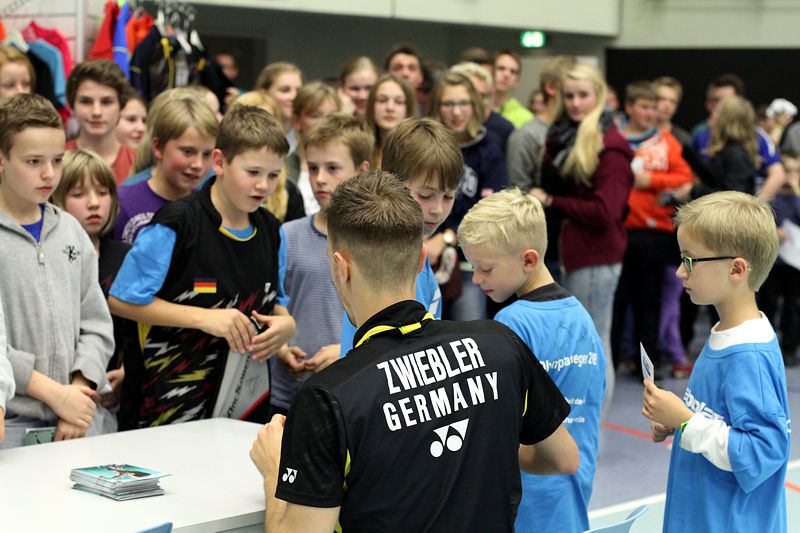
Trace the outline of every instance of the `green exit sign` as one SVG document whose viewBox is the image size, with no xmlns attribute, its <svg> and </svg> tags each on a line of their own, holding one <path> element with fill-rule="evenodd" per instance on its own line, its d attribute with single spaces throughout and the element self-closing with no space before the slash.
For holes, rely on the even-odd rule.
<svg viewBox="0 0 800 533">
<path fill-rule="evenodd" d="M 525 48 L 539 48 L 544 47 L 546 41 L 546 37 L 544 32 L 538 31 L 525 31 L 521 32 L 520 39 L 521 46 Z"/>
</svg>

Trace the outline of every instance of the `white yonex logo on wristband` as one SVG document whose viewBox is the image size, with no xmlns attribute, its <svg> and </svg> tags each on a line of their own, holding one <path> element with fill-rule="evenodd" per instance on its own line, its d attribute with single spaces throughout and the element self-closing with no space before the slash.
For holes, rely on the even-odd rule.
<svg viewBox="0 0 800 533">
<path fill-rule="evenodd" d="M 462 448 L 469 420 L 465 419 L 434 430 L 439 440 L 433 442 L 430 447 L 430 452 L 432 456 L 438 458 L 443 454 L 445 447 L 452 452 L 457 452 Z M 454 431 L 450 431 L 451 427 Z"/>
<path fill-rule="evenodd" d="M 297 474 L 297 470 L 295 469 L 287 468 L 285 473 L 284 474 L 281 478 L 283 482 L 293 483 L 295 481 Z"/>
</svg>

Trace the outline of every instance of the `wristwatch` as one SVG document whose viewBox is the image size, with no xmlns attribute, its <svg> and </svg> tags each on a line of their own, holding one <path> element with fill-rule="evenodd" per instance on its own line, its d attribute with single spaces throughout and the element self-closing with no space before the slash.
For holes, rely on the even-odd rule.
<svg viewBox="0 0 800 533">
<path fill-rule="evenodd" d="M 450 247 L 454 247 L 456 243 L 456 239 L 455 232 L 449 229 L 443 232 L 443 241 L 446 246 Z"/>
</svg>

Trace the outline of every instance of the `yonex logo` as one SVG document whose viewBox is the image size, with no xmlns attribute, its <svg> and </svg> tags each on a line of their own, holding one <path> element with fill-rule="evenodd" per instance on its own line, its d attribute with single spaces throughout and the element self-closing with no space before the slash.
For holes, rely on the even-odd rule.
<svg viewBox="0 0 800 533">
<path fill-rule="evenodd" d="M 433 457 L 438 458 L 443 454 L 445 447 L 452 452 L 457 452 L 462 448 L 469 420 L 465 419 L 433 430 L 439 440 L 434 441 L 430 446 L 430 452 Z"/>
<path fill-rule="evenodd" d="M 297 474 L 298 471 L 295 469 L 287 468 L 286 471 L 281 478 L 283 482 L 293 483 L 295 481 Z"/>
</svg>

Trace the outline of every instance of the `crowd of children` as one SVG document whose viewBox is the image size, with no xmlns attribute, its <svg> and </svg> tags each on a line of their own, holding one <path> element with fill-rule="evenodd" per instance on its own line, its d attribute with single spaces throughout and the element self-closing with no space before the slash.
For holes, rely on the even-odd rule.
<svg viewBox="0 0 800 533">
<path fill-rule="evenodd" d="M 73 67 L 65 91 L 78 134 L 68 140 L 61 115 L 37 93 L 26 57 L 0 47 L 0 267 L 0 449 L 23 445 L 27 432 L 47 428 L 57 441 L 218 416 L 263 422 L 287 414 L 287 436 L 302 433 L 294 397 L 324 410 L 356 435 L 366 431 L 363 410 L 374 407 L 392 431 L 431 419 L 424 395 L 395 409 L 391 403 L 340 408 L 355 397 L 342 383 L 340 359 L 364 353 L 367 339 L 386 330 L 424 334 L 431 319 L 495 320 L 521 354 L 533 353 L 537 376 L 562 394 L 547 394 L 551 416 L 524 400 L 516 421 L 522 444 L 538 445 L 565 428 L 580 453 L 580 466 L 547 450 L 520 452 L 520 464 L 559 464 L 560 476 L 522 474 L 521 489 L 511 482 L 508 521 L 519 531 L 585 531 L 597 459 L 600 424 L 613 393 L 617 369 L 640 375 L 639 342 L 656 363 L 654 380 L 645 380 L 643 408 L 656 442 L 674 434 L 664 531 L 783 531 L 786 526 L 784 490 L 790 427 L 784 368 L 797 362 L 800 285 L 800 158 L 787 150 L 781 155 L 763 130 L 737 76 L 715 78 L 707 92 L 708 120 L 691 135 L 671 122 L 682 96 L 680 82 L 669 77 L 633 82 L 624 89 L 624 119 L 607 110 L 608 87 L 599 70 L 563 55 L 545 64 L 529 110 L 513 96 L 523 63 L 513 51 L 466 50 L 463 61 L 433 79 L 417 49 L 401 44 L 389 52 L 383 75 L 367 56 L 347 60 L 335 82 L 305 81 L 298 66 L 283 61 L 264 66 L 252 91 L 220 101 L 206 88 L 167 89 L 149 102 L 132 89 L 124 72 L 110 60 L 89 60 Z M 428 350 L 384 363 L 390 391 L 425 386 L 466 371 L 463 358 L 454 371 Z M 696 305 L 708 306 L 715 325 L 700 355 L 689 353 Z M 382 215 L 368 181 L 392 194 L 408 194 L 407 215 Z M 400 235 L 370 233 L 370 227 L 407 227 L 410 213 L 421 218 L 422 255 Z M 345 480 L 367 502 L 363 456 L 352 458 L 360 475 L 348 477 L 353 443 L 347 442 Z M 664 370 L 690 379 L 683 399 L 658 387 Z M 381 307 L 394 292 L 413 295 L 418 303 L 394 315 Z M 332 214 L 338 246 L 329 239 L 329 204 L 339 185 L 357 177 Z M 339 501 L 343 519 L 382 523 L 367 511 Z M 279 492 L 295 503 L 326 508 L 325 497 L 300 496 L 278 483 Z M 270 446 L 261 443 L 252 456 L 267 480 L 275 473 L 263 464 Z M 337 389 L 323 399 L 307 390 L 320 384 Z M 486 391 L 469 382 L 473 409 Z M 429 523 L 465 519 L 445 510 Z M 364 219 L 345 202 L 363 201 Z M 475 326 L 487 340 L 498 326 Z M 365 331 L 376 315 L 388 324 Z M 258 438 L 272 440 L 283 424 Z M 394 175 L 389 185 L 375 168 Z M 412 325 L 398 317 L 420 314 Z M 481 352 L 468 351 L 476 368 Z M 320 447 L 334 437 L 319 434 Z"/>
</svg>

